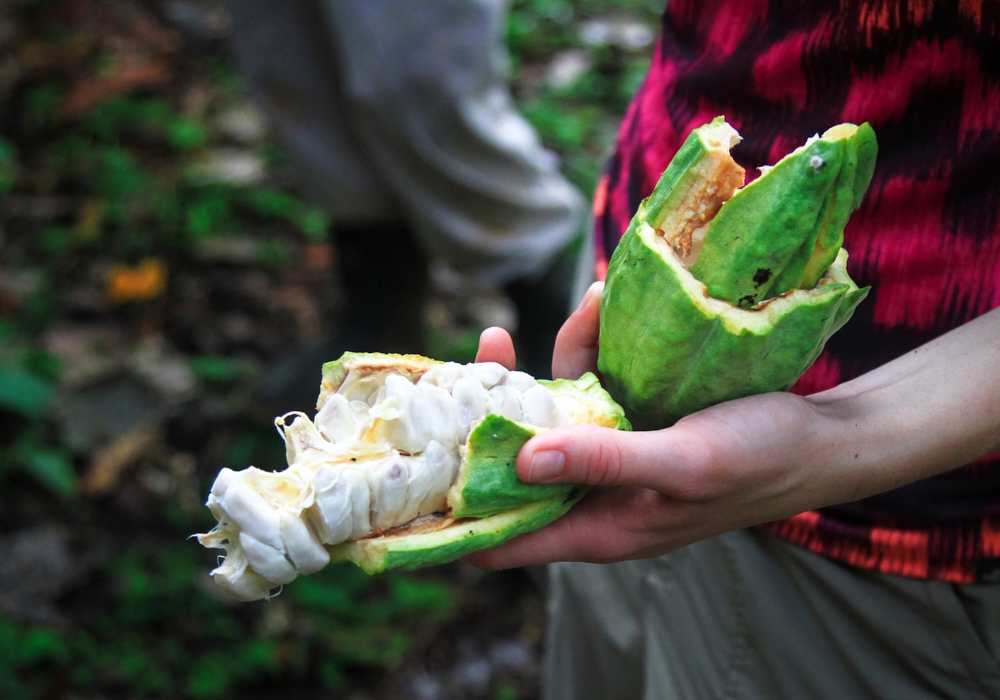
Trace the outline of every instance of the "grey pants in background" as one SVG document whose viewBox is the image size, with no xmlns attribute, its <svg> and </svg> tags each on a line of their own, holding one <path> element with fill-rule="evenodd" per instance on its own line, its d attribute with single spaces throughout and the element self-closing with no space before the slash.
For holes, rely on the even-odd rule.
<svg viewBox="0 0 1000 700">
<path fill-rule="evenodd" d="M 404 220 L 412 225 L 430 259 L 436 280 L 445 287 L 492 287 L 542 271 L 586 224 L 586 200 L 560 173 L 556 156 L 542 147 L 532 127 L 516 110 L 509 91 L 509 61 L 503 39 L 508 7 L 504 0 L 232 0 L 228 3 L 234 19 L 232 42 L 239 63 L 255 95 L 298 162 L 306 167 L 317 200 L 331 211 L 336 221 Z"/>
<path fill-rule="evenodd" d="M 940 699 L 984 700 L 1000 698 L 1000 585 L 955 585 L 895 577 L 849 567 L 814 554 L 752 528 L 698 543 L 659 558 L 609 565 L 562 563 L 549 566 L 551 596 L 544 683 L 546 700 L 673 700 Z"/>
</svg>

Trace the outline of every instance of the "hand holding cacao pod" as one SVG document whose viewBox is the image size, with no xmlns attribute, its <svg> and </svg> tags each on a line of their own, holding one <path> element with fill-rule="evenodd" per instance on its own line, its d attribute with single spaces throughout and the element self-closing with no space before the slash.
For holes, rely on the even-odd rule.
<svg viewBox="0 0 1000 700">
<path fill-rule="evenodd" d="M 1000 448 L 1000 365 L 994 360 L 1000 336 L 1000 308 L 874 371 L 825 392 L 805 397 L 777 391 L 720 403 L 683 418 L 670 428 L 653 431 L 620 432 L 582 425 L 555 429 L 528 441 L 517 456 L 517 475 L 527 483 L 592 484 L 588 497 L 551 525 L 465 559 L 481 568 L 502 569 L 560 561 L 611 562 L 655 556 L 711 536 L 833 504 L 856 500 L 958 467 Z M 603 285 L 598 282 L 559 333 L 554 360 L 555 376 L 573 376 L 595 368 L 599 324 L 598 311 Z M 496 358 L 509 344 L 499 329 L 481 344 L 481 361 Z"/>
</svg>

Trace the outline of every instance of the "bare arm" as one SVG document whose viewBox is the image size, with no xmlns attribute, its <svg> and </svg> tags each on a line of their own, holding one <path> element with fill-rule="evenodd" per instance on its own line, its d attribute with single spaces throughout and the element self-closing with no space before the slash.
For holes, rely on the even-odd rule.
<svg viewBox="0 0 1000 700">
<path fill-rule="evenodd" d="M 468 559 L 484 568 L 502 568 L 560 560 L 608 562 L 657 555 L 707 537 L 816 508 L 859 499 L 952 469 L 1000 448 L 1000 308 L 989 313 L 876 370 L 825 392 L 806 397 L 777 392 L 733 401 L 703 410 L 662 431 L 628 433 L 584 426 L 556 429 L 529 441 L 518 456 L 518 474 L 525 482 L 584 482 L 599 486 L 587 499 L 555 524 Z M 594 285 L 578 311 L 566 322 L 557 341 L 554 365 L 556 376 L 576 376 L 595 367 L 600 285 Z M 503 331 L 492 330 L 483 335 L 479 358 L 513 362 L 513 351 Z"/>
</svg>

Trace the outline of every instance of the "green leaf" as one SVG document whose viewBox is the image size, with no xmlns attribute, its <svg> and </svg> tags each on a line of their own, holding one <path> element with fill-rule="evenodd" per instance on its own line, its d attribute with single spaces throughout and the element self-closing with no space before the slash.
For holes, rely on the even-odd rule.
<svg viewBox="0 0 1000 700">
<path fill-rule="evenodd" d="M 52 399 L 55 389 L 52 384 L 46 382 L 34 375 L 17 368 L 0 369 L 0 407 L 30 418 L 36 418 L 41 417 Z"/>
<path fill-rule="evenodd" d="M 0 137 L 0 194 L 8 194 L 13 188 L 17 178 L 18 162 L 18 155 L 16 147 L 10 142 Z"/>
<path fill-rule="evenodd" d="M 37 347 L 26 347 L 22 354 L 22 366 L 32 374 L 43 379 L 54 383 L 58 378 L 60 370 L 60 363 L 57 356 L 42 349 Z"/>
<path fill-rule="evenodd" d="M 320 680 L 327 689 L 335 691 L 341 691 L 345 689 L 347 685 L 347 679 L 342 667 L 342 665 L 331 659 L 323 659 L 319 665 L 318 671 Z"/>
<path fill-rule="evenodd" d="M 304 205 L 288 193 L 274 189 L 262 187 L 247 188 L 243 193 L 243 200 L 261 215 L 270 216 L 291 220 L 298 214 Z"/>
<path fill-rule="evenodd" d="M 205 654 L 193 661 L 187 681 L 187 693 L 192 697 L 200 700 L 219 697 L 223 695 L 232 683 L 230 667 L 225 658 L 220 658 L 219 655 Z"/>
<path fill-rule="evenodd" d="M 47 123 L 56 119 L 58 105 L 62 102 L 64 95 L 64 90 L 59 84 L 50 82 L 39 85 L 28 90 L 24 100 L 25 109 L 29 117 L 41 122 Z"/>
<path fill-rule="evenodd" d="M 37 243 L 40 251 L 51 253 L 58 253 L 63 251 L 70 247 L 73 243 L 73 233 L 69 228 L 62 226 L 49 226 L 42 230 L 38 238 Z"/>
<path fill-rule="evenodd" d="M 511 685 L 501 685 L 496 690 L 494 694 L 494 700 L 519 700 L 520 695 L 516 687 Z"/>
<path fill-rule="evenodd" d="M 20 665 L 36 663 L 42 660 L 54 660 L 59 661 L 67 658 L 69 651 L 68 646 L 60 635 L 53 630 L 42 628 L 36 628 L 26 632 L 17 649 L 17 656 Z"/>
<path fill-rule="evenodd" d="M 189 361 L 191 369 L 200 380 L 212 386 L 227 386 L 233 384 L 245 375 L 245 365 L 238 360 L 222 356 L 206 355 L 192 358 Z"/>
<path fill-rule="evenodd" d="M 127 149 L 117 146 L 102 148 L 93 182 L 95 191 L 107 198 L 109 210 L 107 215 L 109 220 L 120 221 L 125 198 L 138 192 L 149 189 L 149 179 L 133 155 Z"/>
<path fill-rule="evenodd" d="M 391 582 L 393 598 L 400 605 L 401 609 L 407 612 L 442 612 L 450 610 L 455 605 L 455 594 L 451 588 L 439 582 L 423 580 L 409 577 L 394 577 Z"/>
<path fill-rule="evenodd" d="M 64 451 L 42 448 L 30 448 L 24 458 L 22 464 L 23 468 L 44 485 L 60 495 L 67 496 L 75 494 L 78 489 L 78 481 L 69 457 Z"/>
<path fill-rule="evenodd" d="M 306 209 L 297 219 L 297 225 L 305 236 L 313 240 L 321 241 L 326 239 L 329 226 L 329 217 L 325 211 L 317 209 Z"/>
<path fill-rule="evenodd" d="M 186 207 L 187 230 L 194 240 L 201 240 L 232 227 L 232 212 L 227 194 L 223 191 L 213 190 L 200 197 Z"/>
<path fill-rule="evenodd" d="M 262 216 L 279 218 L 293 223 L 308 238 L 314 240 L 325 240 L 329 224 L 329 216 L 324 210 L 310 207 L 289 193 L 280 190 L 264 187 L 251 187 L 242 191 L 241 198 L 246 205 Z"/>
<path fill-rule="evenodd" d="M 178 118 L 168 123 L 166 129 L 169 142 L 175 147 L 179 149 L 187 149 L 199 147 L 205 144 L 208 139 L 208 135 L 205 129 L 195 121 Z"/>
<path fill-rule="evenodd" d="M 278 241 L 264 241 L 260 246 L 255 257 L 256 262 L 262 265 L 270 267 L 278 267 L 287 264 L 290 259 L 290 253 L 287 247 Z"/>
</svg>

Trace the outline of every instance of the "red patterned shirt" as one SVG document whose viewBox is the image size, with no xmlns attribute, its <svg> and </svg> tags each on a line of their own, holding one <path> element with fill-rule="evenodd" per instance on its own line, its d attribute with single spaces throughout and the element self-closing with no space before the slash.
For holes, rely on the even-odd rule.
<svg viewBox="0 0 1000 700">
<path fill-rule="evenodd" d="M 872 285 L 872 293 L 792 391 L 805 394 L 826 389 L 868 371 L 1000 305 L 1000 3 L 996 0 L 782 0 L 670 0 L 663 21 L 663 33 L 648 75 L 623 121 L 616 151 L 594 197 L 599 278 L 606 273 L 608 255 L 623 234 L 632 215 L 691 130 L 722 113 L 746 139 L 732 154 L 749 173 L 772 163 L 816 133 L 840 122 L 871 122 L 879 139 L 879 158 L 869 191 L 845 232 L 850 272 L 859 285 Z M 971 465 L 858 502 L 813 511 L 762 526 L 765 530 L 813 551 L 853 565 L 899 575 L 959 582 L 998 580 L 1000 572 L 1000 455 L 992 455 Z"/>
</svg>

